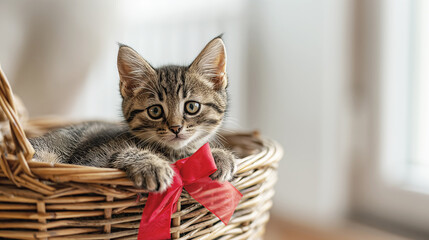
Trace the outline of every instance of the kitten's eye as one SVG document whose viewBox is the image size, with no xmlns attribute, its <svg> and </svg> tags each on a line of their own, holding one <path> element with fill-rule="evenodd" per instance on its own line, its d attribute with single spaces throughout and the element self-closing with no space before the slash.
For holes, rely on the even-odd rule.
<svg viewBox="0 0 429 240">
<path fill-rule="evenodd" d="M 159 105 L 155 105 L 148 108 L 148 114 L 151 118 L 156 119 L 157 119 L 161 118 L 163 111 L 162 107 Z"/>
<path fill-rule="evenodd" d="M 192 114 L 196 114 L 199 110 L 200 108 L 200 103 L 194 101 L 190 101 L 185 104 L 185 112 L 192 115 Z"/>
</svg>

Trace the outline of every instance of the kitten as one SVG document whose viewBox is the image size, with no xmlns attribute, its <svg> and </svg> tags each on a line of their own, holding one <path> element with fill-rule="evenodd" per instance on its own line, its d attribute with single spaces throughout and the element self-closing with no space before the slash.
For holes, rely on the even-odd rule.
<svg viewBox="0 0 429 240">
<path fill-rule="evenodd" d="M 125 171 L 136 187 L 144 188 L 150 191 L 165 191 L 172 182 L 174 172 L 170 166 L 174 161 L 191 155 L 200 147 L 214 137 L 222 122 L 227 108 L 227 98 L 226 51 L 222 38 L 218 37 L 208 43 L 190 66 L 175 66 L 171 65 L 158 68 L 154 68 L 133 49 L 122 44 L 119 49 L 117 62 L 120 78 L 120 92 L 123 100 L 122 109 L 126 124 L 120 124 L 97 122 L 87 122 L 54 131 L 30 140 L 36 151 L 34 158 L 40 161 L 45 161 L 53 163 L 66 163 L 91 166 L 117 168 Z M 235 157 L 229 150 L 214 146 L 211 142 L 212 151 L 218 170 L 210 177 L 223 181 L 231 180 L 235 171 Z"/>
</svg>

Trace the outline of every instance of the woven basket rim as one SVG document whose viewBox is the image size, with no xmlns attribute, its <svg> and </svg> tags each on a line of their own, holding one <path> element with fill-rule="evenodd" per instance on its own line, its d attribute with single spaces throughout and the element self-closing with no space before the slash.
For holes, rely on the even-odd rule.
<svg viewBox="0 0 429 240">
<path fill-rule="evenodd" d="M 44 172 L 51 172 L 52 175 L 61 175 L 69 173 L 82 174 L 90 174 L 92 180 L 91 183 L 115 179 L 117 185 L 133 186 L 133 184 L 126 176 L 124 171 L 114 168 L 108 168 L 88 166 L 70 164 L 60 163 L 53 163 L 35 161 L 32 159 L 27 163 L 34 174 L 38 175 Z M 258 152 L 238 159 L 237 168 L 237 173 L 243 172 L 250 168 L 253 168 L 255 163 L 248 162 L 252 158 L 257 158 L 258 155 L 264 155 L 269 154 L 270 148 L 277 149 L 276 155 L 280 156 L 284 155 L 282 149 L 276 141 L 270 139 L 260 135 L 259 132 L 255 132 L 247 133 L 243 132 L 235 133 L 225 133 L 225 135 L 236 136 L 252 139 L 259 147 Z M 48 179 L 51 181 L 56 182 L 65 182 L 72 181 L 73 178 L 59 176 Z M 61 120 L 54 124 L 55 128 L 69 123 L 69 122 Z M 262 167 L 272 165 L 272 162 L 266 162 L 264 163 L 256 163 Z M 38 118 L 36 123 L 40 124 L 43 120 Z M 30 120 L 27 126 L 32 126 L 32 121 Z M 47 119 L 47 123 L 52 123 L 52 120 Z M 143 188 L 138 192 L 146 192 Z M 282 157 L 275 157 L 273 158 L 277 160 Z M 37 169 L 34 173 L 33 169 Z M 54 118 L 53 119 L 58 120 L 58 118 Z M 59 171 L 56 173 L 52 171 Z M 77 121 L 72 123 L 78 123 Z"/>
</svg>

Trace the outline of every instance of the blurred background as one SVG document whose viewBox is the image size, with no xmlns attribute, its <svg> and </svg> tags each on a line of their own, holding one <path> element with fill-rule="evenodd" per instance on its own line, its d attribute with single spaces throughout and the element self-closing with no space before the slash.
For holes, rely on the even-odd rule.
<svg viewBox="0 0 429 240">
<path fill-rule="evenodd" d="M 429 239 L 429 1 L 423 0 L 272 0 L 200 1 L 196 0 L 104 1 L 17 1 L 0 0 L 0 63 L 8 77 L 16 94 L 20 96 L 33 118 L 50 115 L 55 115 L 73 119 L 120 119 L 120 99 L 116 66 L 117 42 L 130 45 L 154 66 L 169 64 L 189 64 L 209 40 L 222 33 L 227 47 L 231 102 L 231 112 L 225 127 L 243 131 L 260 130 L 262 134 L 279 141 L 286 151 L 280 166 L 272 217 L 267 230 L 267 239 Z"/>
</svg>

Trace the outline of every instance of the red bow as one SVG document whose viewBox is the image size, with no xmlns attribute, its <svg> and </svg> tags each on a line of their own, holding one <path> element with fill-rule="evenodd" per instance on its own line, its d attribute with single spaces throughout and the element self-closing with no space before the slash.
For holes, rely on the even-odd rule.
<svg viewBox="0 0 429 240">
<path fill-rule="evenodd" d="M 191 196 L 214 214 L 226 225 L 229 221 L 242 196 L 242 195 L 230 182 L 219 182 L 211 179 L 209 176 L 217 170 L 208 142 L 190 157 L 179 160 L 171 165 L 175 172 L 172 185 L 164 193 L 149 193 L 149 195 L 143 212 L 138 235 L 138 240 L 147 239 L 170 239 L 170 228 L 171 216 L 177 209 L 177 202 L 184 187 Z"/>
</svg>

